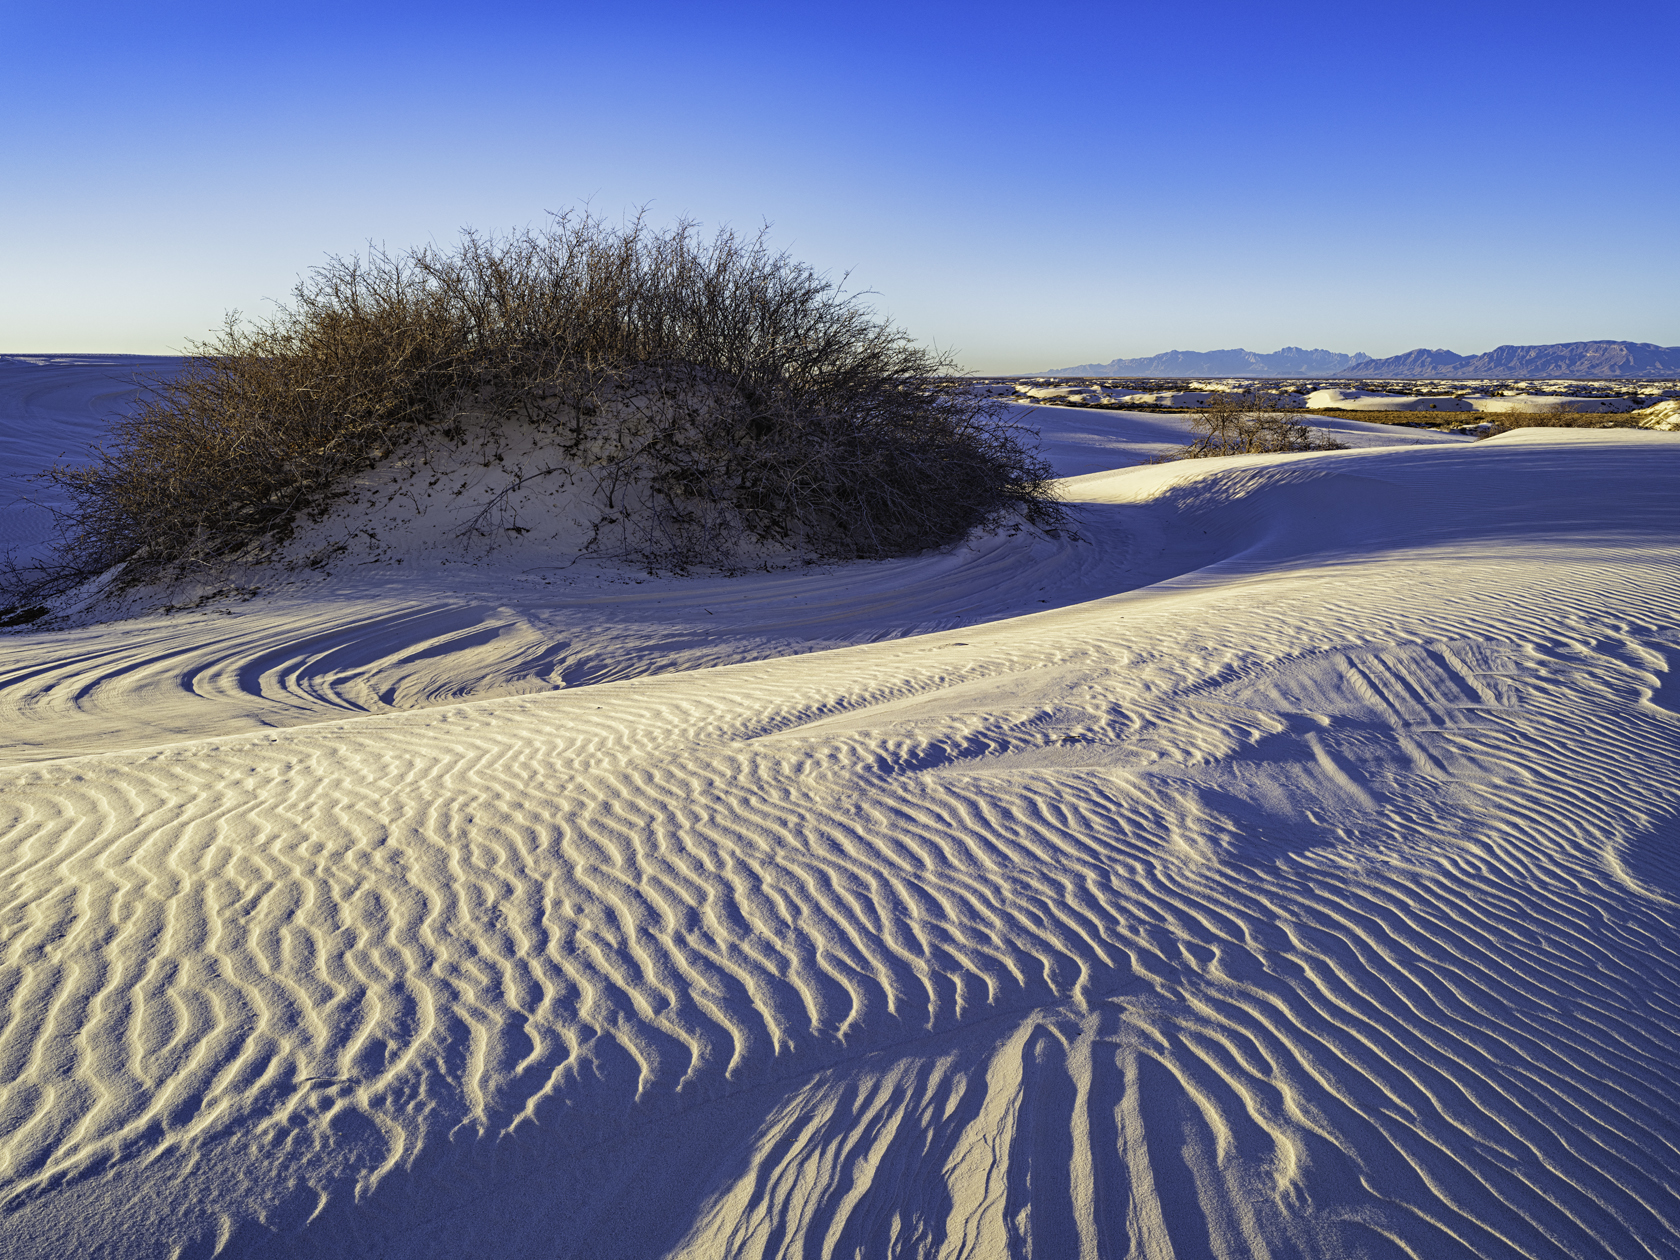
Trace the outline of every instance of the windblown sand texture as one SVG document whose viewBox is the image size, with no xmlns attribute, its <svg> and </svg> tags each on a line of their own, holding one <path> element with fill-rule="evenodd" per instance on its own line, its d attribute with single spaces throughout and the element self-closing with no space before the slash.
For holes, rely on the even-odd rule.
<svg viewBox="0 0 1680 1260">
<path fill-rule="evenodd" d="M 366 571 L 182 612 L 0 638 L 0 1103 L 0 1253 L 7 1256 L 770 1257 L 1680 1256 L 1680 506 L 1680 434 L 1536 429 L 1481 442 L 1392 430 L 1361 450 L 1135 467 L 1173 417 L 1080 412 L 1050 437 L 1079 537 L 1002 532 L 940 556 L 724 579 L 644 582 L 605 569 Z"/>
</svg>

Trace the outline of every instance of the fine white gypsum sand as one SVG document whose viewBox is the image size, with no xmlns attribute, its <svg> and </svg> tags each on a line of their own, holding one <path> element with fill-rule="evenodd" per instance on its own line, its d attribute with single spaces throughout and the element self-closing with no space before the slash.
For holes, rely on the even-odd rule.
<svg viewBox="0 0 1680 1260">
<path fill-rule="evenodd" d="M 936 557 L 654 583 L 603 563 L 548 575 L 467 562 L 411 574 L 355 565 L 247 600 L 1 639 L 7 735 L 35 741 L 0 772 L 0 1253 L 9 1256 L 1666 1256 L 1680 1233 L 1679 697 L 1680 434 L 1533 429 L 1478 443 L 1400 430 L 1411 445 L 1137 467 L 1185 417 L 1037 411 L 1067 482 L 1078 538 L 1003 531 Z"/>
<path fill-rule="evenodd" d="M 1499 413 L 1571 411 L 1593 413 L 1621 413 L 1634 410 L 1638 405 L 1633 398 L 1520 394 L 1493 396 L 1403 395 L 1351 389 L 1325 388 L 1312 391 L 1305 396 L 1304 404 L 1308 409 L 1327 408 L 1377 411 L 1473 411 Z"/>
</svg>

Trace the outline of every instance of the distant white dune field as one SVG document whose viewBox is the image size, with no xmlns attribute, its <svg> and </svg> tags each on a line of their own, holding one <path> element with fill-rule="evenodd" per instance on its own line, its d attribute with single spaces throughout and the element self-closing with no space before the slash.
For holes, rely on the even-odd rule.
<svg viewBox="0 0 1680 1260">
<path fill-rule="evenodd" d="M 16 746 L 0 782 L 0 1256 L 1375 1257 L 1680 1256 L 1680 695 L 1680 434 L 1530 429 L 1482 442 L 1344 423 L 1394 446 L 1134 467 L 1181 419 L 1080 411 L 1046 445 L 1063 469 L 1106 458 L 1113 469 L 1064 481 L 1079 538 L 1004 532 L 906 561 L 648 584 L 480 569 L 453 577 L 355 572 L 240 603 L 0 639 L 0 720 Z"/>
<path fill-rule="evenodd" d="M 1401 395 L 1352 389 L 1327 388 L 1311 391 L 1305 398 L 1305 407 L 1378 411 L 1475 411 L 1496 413 L 1573 411 L 1593 413 L 1620 413 L 1634 410 L 1638 405 L 1633 398 L 1521 394 L 1493 396 Z"/>
</svg>

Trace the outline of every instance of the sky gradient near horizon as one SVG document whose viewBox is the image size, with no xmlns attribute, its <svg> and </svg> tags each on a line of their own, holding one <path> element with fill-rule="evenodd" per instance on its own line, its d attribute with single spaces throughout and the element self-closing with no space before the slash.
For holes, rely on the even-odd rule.
<svg viewBox="0 0 1680 1260">
<path fill-rule="evenodd" d="M 236 309 L 260 316 L 326 254 L 451 241 L 462 226 L 504 231 L 581 204 L 614 220 L 643 206 L 656 223 L 682 216 L 749 229 L 769 221 L 775 244 L 873 294 L 878 310 L 982 372 L 1024 372 L 1178 349 L 1313 347 L 1383 356 L 1425 345 L 1475 353 L 1497 344 L 1611 338 L 1680 345 L 1680 169 L 1674 161 L 1680 101 L 1664 80 L 1664 50 L 1680 44 L 1680 5 L 1634 1 L 1587 9 L 1559 4 L 1076 4 L 637 5 L 634 9 L 492 1 L 476 6 L 305 3 L 253 12 L 203 4 L 9 6 L 0 249 L 0 351 L 176 352 Z"/>
</svg>

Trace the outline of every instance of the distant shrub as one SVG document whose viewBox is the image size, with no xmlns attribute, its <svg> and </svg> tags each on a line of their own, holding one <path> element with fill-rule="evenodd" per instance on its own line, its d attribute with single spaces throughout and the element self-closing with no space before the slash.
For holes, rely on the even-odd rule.
<svg viewBox="0 0 1680 1260">
<path fill-rule="evenodd" d="M 543 229 L 494 238 L 466 231 L 457 247 L 332 259 L 305 279 L 273 319 L 242 323 L 236 315 L 168 381 L 158 381 L 89 465 L 53 468 L 47 475 L 71 496 L 56 566 L 12 577 L 12 589 L 47 590 L 128 560 L 130 580 L 181 564 L 209 564 L 284 536 L 300 514 L 323 514 L 344 481 L 414 441 L 478 442 L 513 421 L 539 428 L 559 464 L 590 478 L 618 511 L 633 503 L 639 558 L 668 569 L 726 559 L 731 535 L 797 544 L 822 557 L 887 557 L 950 542 L 1011 510 L 1046 524 L 1059 519 L 1047 466 L 1028 444 L 1034 435 L 1006 422 L 1000 399 L 935 388 L 956 366 L 877 317 L 838 284 L 755 238 L 724 230 L 703 242 L 690 222 L 662 231 L 565 213 Z"/>
<path fill-rule="evenodd" d="M 1345 445 L 1301 423 L 1298 412 L 1285 406 L 1283 395 L 1258 391 L 1215 395 L 1189 423 L 1193 438 L 1188 445 L 1160 461 L 1239 455 L 1345 449 Z"/>
</svg>

